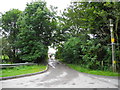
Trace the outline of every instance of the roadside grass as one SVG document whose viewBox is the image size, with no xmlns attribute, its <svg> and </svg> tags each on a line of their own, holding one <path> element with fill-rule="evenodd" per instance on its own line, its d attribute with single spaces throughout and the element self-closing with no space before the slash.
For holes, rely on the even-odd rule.
<svg viewBox="0 0 120 90">
<path fill-rule="evenodd" d="M 97 75 L 110 76 L 120 76 L 120 73 L 108 71 L 94 70 L 84 68 L 78 65 L 72 64 L 66 64 L 66 65 L 75 70 L 80 72 L 92 74 Z"/>
<path fill-rule="evenodd" d="M 45 70 L 47 66 L 41 65 L 34 65 L 30 66 L 18 66 L 13 68 L 9 68 L 3 69 L 1 70 L 2 74 L 1 72 L 0 77 L 6 77 L 19 75 L 28 74 L 38 72 Z"/>
</svg>

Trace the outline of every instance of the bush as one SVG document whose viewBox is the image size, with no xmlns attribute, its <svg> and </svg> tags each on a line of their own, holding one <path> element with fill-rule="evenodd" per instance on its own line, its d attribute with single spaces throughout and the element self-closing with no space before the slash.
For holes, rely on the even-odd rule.
<svg viewBox="0 0 120 90">
<path fill-rule="evenodd" d="M 1 63 L 8 63 L 9 61 L 9 57 L 6 55 L 1 55 L 0 58 L 2 60 Z"/>
<path fill-rule="evenodd" d="M 56 57 L 63 60 L 61 61 L 63 61 L 69 64 L 78 64 L 82 66 L 83 67 L 91 69 L 96 69 L 109 70 L 112 63 L 111 60 L 111 48 L 107 46 L 102 45 L 99 41 L 100 40 L 94 39 L 87 39 L 83 40 L 85 39 L 78 37 L 74 37 L 70 38 L 67 42 L 64 43 L 63 47 L 59 47 L 57 53 Z"/>
<path fill-rule="evenodd" d="M 76 64 L 80 62 L 81 58 L 80 53 L 81 49 L 82 48 L 78 46 L 80 46 L 80 42 L 79 38 L 76 38 L 74 37 L 70 39 L 69 38 L 68 42 L 65 43 L 63 49 L 63 54 L 62 52 L 63 60 L 66 62 L 71 63 L 75 63 Z"/>
<path fill-rule="evenodd" d="M 99 43 L 98 44 L 94 42 L 96 41 L 93 39 L 90 40 L 87 40 L 86 43 L 85 43 L 81 45 L 83 56 L 82 57 L 83 63 L 85 66 L 86 67 L 92 69 L 99 69 L 100 67 L 100 62 L 104 57 L 104 55 L 101 55 L 105 53 L 103 51 L 105 50 L 101 47 L 103 46 Z"/>
<path fill-rule="evenodd" d="M 31 40 L 29 41 L 23 44 L 25 45 L 21 47 L 23 48 L 19 48 L 20 52 L 19 51 L 18 55 L 22 61 L 29 62 L 34 62 L 40 64 L 38 63 L 43 63 L 47 62 L 45 61 L 47 57 L 47 53 L 48 49 L 46 46 L 39 42 L 32 40 L 34 41 Z"/>
</svg>

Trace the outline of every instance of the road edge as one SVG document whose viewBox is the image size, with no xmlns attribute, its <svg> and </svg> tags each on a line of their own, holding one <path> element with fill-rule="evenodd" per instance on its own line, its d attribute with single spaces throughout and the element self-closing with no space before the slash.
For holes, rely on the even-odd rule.
<svg viewBox="0 0 120 90">
<path fill-rule="evenodd" d="M 80 72 L 70 67 L 64 63 L 60 61 L 59 62 L 64 65 L 73 70 L 83 74 L 91 76 L 92 75 L 96 76 L 101 77 L 109 78 L 116 79 L 120 80 L 120 76 L 109 76 L 99 75 L 93 74 L 82 72 Z"/>
<path fill-rule="evenodd" d="M 34 73 L 26 74 L 13 76 L 5 77 L 0 77 L 0 80 L 5 80 L 18 78 L 23 77 L 35 75 L 44 73 L 44 72 L 48 71 L 49 67 L 49 65 L 47 65 L 46 69 L 42 71 Z"/>
</svg>

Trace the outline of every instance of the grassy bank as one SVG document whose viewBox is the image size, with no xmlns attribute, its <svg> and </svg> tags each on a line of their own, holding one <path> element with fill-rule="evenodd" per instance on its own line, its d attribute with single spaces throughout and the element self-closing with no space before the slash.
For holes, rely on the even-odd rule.
<svg viewBox="0 0 120 90">
<path fill-rule="evenodd" d="M 120 76 L 120 74 L 119 74 L 116 72 L 106 71 L 96 70 L 92 70 L 81 67 L 78 65 L 71 64 L 67 64 L 67 66 L 69 66 L 71 68 L 80 72 L 92 74 L 97 75 L 110 76 Z"/>
<path fill-rule="evenodd" d="M 45 70 L 47 66 L 41 65 L 34 65 L 32 66 L 20 66 L 12 68 L 2 69 L 1 72 L 2 70 L 2 74 L 0 74 L 0 77 L 4 77 L 13 76 L 25 74 L 28 74 L 38 72 Z"/>
</svg>

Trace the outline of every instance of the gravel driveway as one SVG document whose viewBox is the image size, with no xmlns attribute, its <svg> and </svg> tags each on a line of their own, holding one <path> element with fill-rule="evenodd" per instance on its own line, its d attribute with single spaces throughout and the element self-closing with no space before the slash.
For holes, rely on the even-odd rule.
<svg viewBox="0 0 120 90">
<path fill-rule="evenodd" d="M 54 60 L 50 60 L 49 64 L 50 66 L 48 71 L 42 74 L 35 75 L 26 77 L 24 77 L 13 79 L 6 80 L 0 81 L 1 84 L 2 82 L 2 88 L 118 88 L 118 78 L 116 77 L 110 77 L 94 75 L 82 73 L 76 71 L 71 69 L 68 67 L 62 64 L 61 64 Z"/>
</svg>

